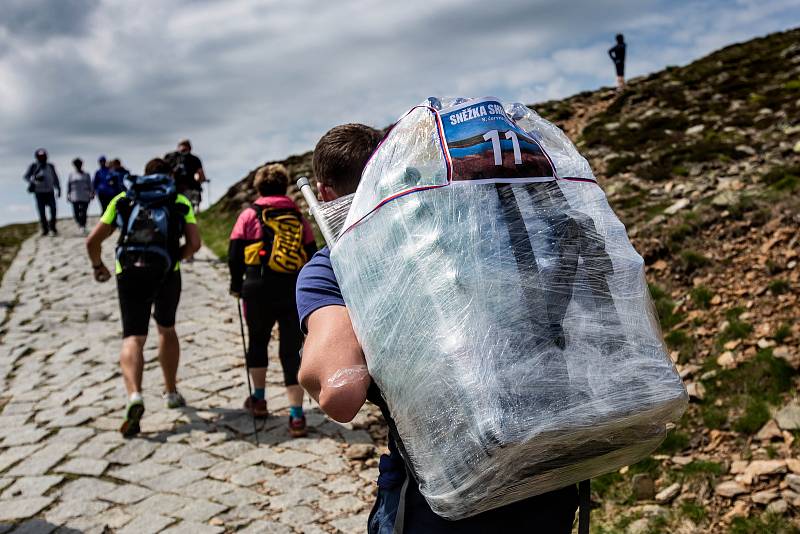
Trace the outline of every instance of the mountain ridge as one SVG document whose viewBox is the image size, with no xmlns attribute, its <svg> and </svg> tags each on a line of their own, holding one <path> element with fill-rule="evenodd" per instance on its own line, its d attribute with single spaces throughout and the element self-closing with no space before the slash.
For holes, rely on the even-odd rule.
<svg viewBox="0 0 800 534">
<path fill-rule="evenodd" d="M 530 106 L 563 129 L 590 163 L 613 208 L 626 225 L 633 244 L 645 259 L 651 291 L 667 344 L 692 400 L 688 412 L 652 458 L 593 481 L 594 532 L 727 532 L 800 532 L 800 399 L 800 323 L 797 319 L 800 293 L 800 95 L 800 28 L 725 47 L 683 67 L 672 67 L 631 81 L 622 93 L 605 88 Z M 237 213 L 251 202 L 252 170 L 203 216 L 202 226 L 218 252 L 224 252 L 227 234 Z M 295 179 L 301 175 L 313 176 L 310 151 L 282 161 Z M 295 188 L 290 193 L 302 203 Z"/>
</svg>

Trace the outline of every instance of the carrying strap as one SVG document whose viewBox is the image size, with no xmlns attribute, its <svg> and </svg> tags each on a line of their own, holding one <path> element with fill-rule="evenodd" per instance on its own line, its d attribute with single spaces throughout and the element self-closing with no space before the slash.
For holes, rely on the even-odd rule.
<svg viewBox="0 0 800 534">
<path fill-rule="evenodd" d="M 583 481 L 579 482 L 578 488 L 579 504 L 579 517 L 578 534 L 589 534 L 590 520 L 590 480 L 588 479 Z"/>
<path fill-rule="evenodd" d="M 411 479 L 411 474 L 406 467 L 406 477 L 400 491 L 400 495 L 397 508 L 393 530 L 393 534 L 403 534 L 406 508 L 406 499 L 408 491 L 408 487 Z"/>
</svg>

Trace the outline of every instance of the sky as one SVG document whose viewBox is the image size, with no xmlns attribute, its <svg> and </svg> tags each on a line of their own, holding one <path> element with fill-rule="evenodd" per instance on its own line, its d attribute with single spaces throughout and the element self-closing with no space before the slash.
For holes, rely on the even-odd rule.
<svg viewBox="0 0 800 534">
<path fill-rule="evenodd" d="M 624 33 L 628 44 L 627 76 L 636 76 L 689 62 L 723 46 L 800 25 L 800 4 L 795 0 L 613 0 L 609 1 L 513 0 L 490 2 L 474 0 L 335 1 L 283 0 L 3 0 L 0 35 L 0 222 L 36 220 L 34 201 L 21 178 L 37 147 L 45 147 L 64 182 L 74 157 L 81 157 L 93 172 L 98 154 L 120 158 L 133 173 L 140 173 L 145 162 L 174 148 L 179 138 L 190 138 L 210 180 L 212 201 L 259 164 L 312 149 L 319 137 L 338 123 L 361 122 L 382 128 L 429 95 L 496 96 L 506 101 L 534 103 L 614 84 L 614 69 L 606 53 L 618 32 Z M 69 215 L 64 198 L 59 203 L 60 216 Z"/>
</svg>

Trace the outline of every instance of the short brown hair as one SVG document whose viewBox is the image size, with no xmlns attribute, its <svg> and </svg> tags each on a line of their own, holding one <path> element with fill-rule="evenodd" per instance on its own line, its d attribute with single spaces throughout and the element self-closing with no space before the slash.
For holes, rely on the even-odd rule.
<svg viewBox="0 0 800 534">
<path fill-rule="evenodd" d="M 172 170 L 168 163 L 164 160 L 160 158 L 151 159 L 145 166 L 144 171 L 144 175 L 160 174 L 172 175 Z"/>
<path fill-rule="evenodd" d="M 358 186 L 362 172 L 370 157 L 381 141 L 383 136 L 380 131 L 362 124 L 351 123 L 337 126 L 328 131 L 318 142 L 313 152 L 313 168 L 317 181 L 333 188 L 338 194 L 343 195 L 355 192 Z"/>
<path fill-rule="evenodd" d="M 289 172 L 283 164 L 277 163 L 272 163 L 261 167 L 257 170 L 253 185 L 260 195 L 264 196 L 281 195 L 285 194 L 290 180 Z"/>
</svg>

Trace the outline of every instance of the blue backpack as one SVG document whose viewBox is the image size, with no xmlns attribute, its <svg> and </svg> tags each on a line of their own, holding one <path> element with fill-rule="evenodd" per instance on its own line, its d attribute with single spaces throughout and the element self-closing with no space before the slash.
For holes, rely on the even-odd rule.
<svg viewBox="0 0 800 534">
<path fill-rule="evenodd" d="M 124 271 L 131 269 L 146 269 L 166 275 L 173 268 L 178 259 L 184 218 L 189 209 L 186 205 L 176 203 L 177 194 L 172 177 L 162 174 L 144 176 L 132 177 L 132 184 L 126 195 L 117 201 L 117 222 L 121 232 L 116 251 L 117 260 Z"/>
</svg>

